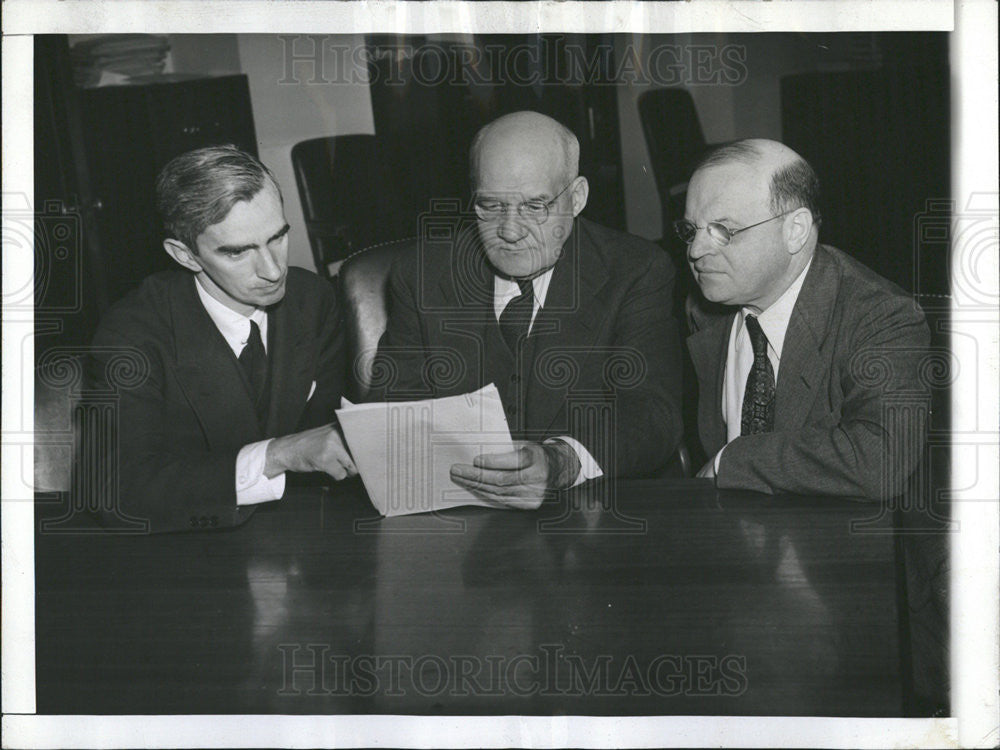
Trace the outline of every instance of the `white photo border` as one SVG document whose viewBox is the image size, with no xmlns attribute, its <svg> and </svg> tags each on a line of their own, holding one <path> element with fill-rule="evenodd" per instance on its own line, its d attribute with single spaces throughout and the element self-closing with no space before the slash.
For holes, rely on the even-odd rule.
<svg viewBox="0 0 1000 750">
<path fill-rule="evenodd" d="M 998 705 L 998 502 L 964 502 L 958 489 L 954 508 L 960 528 L 952 545 L 952 718 L 892 719 L 749 717 L 651 717 L 153 716 L 35 716 L 33 504 L 5 499 L 31 497 L 31 488 L 17 486 L 23 472 L 7 468 L 26 459 L 11 447 L 9 438 L 33 432 L 32 349 L 19 343 L 34 321 L 29 311 L 3 315 L 3 498 L 2 508 L 3 600 L 2 696 L 4 745 L 15 747 L 135 747 L 352 746 L 471 747 L 484 745 L 549 747 L 678 746 L 941 747 L 991 747 L 997 745 Z M 997 5 L 990 0 L 774 0 L 767 2 L 700 0 L 672 3 L 609 2 L 461 3 L 198 1 L 6 0 L 3 18 L 3 184 L 5 225 L 14 195 L 33 195 L 32 33 L 206 32 L 275 33 L 333 28 L 356 32 L 694 32 L 952 30 L 954 199 L 961 210 L 971 196 L 997 190 Z M 998 495 L 998 443 L 987 439 L 975 467 L 954 451 L 955 487 L 971 486 L 969 472 Z M 12 284 L 30 277 L 33 260 L 25 254 L 3 252 L 4 297 Z M 997 388 L 999 316 L 995 327 L 978 346 L 989 354 L 986 372 L 971 373 Z M 955 385 L 953 411 L 959 417 L 996 404 L 970 403 L 961 381 Z M 995 246 L 984 267 L 996 274 Z M 955 310 L 957 327 L 962 325 L 961 310 Z"/>
</svg>

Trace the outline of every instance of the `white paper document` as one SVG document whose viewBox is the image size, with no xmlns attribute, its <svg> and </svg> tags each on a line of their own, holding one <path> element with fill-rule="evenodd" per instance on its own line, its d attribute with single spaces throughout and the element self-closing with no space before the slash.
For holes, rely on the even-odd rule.
<svg viewBox="0 0 1000 750">
<path fill-rule="evenodd" d="M 507 452 L 514 448 L 498 390 L 492 383 L 474 392 L 450 397 L 410 402 L 351 404 L 345 400 L 337 415 L 349 448 L 369 496 L 378 511 L 386 517 L 446 509 L 463 505 L 493 506 L 450 481 L 450 467 L 457 463 L 471 464 L 478 454 Z"/>
</svg>

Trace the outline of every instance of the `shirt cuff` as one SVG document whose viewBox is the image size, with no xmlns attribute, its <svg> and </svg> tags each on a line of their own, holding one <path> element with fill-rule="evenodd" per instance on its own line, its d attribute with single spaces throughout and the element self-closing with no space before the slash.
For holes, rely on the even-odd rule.
<svg viewBox="0 0 1000 750">
<path fill-rule="evenodd" d="M 720 463 L 721 456 L 724 449 L 724 446 L 716 455 L 713 462 L 713 471 L 716 477 L 718 476 L 719 467 Z"/>
<path fill-rule="evenodd" d="M 598 478 L 603 476 L 603 471 L 589 452 L 580 442 L 569 436 L 559 436 L 555 438 L 549 438 L 543 442 L 550 443 L 557 440 L 561 440 L 567 444 L 573 449 L 579 460 L 581 467 L 576 479 L 569 487 L 574 487 L 588 480 Z"/>
<path fill-rule="evenodd" d="M 255 504 L 280 499 L 285 489 L 285 473 L 283 472 L 270 479 L 264 475 L 267 448 L 271 439 L 245 445 L 237 455 L 236 466 L 236 498 L 238 506 Z"/>
</svg>

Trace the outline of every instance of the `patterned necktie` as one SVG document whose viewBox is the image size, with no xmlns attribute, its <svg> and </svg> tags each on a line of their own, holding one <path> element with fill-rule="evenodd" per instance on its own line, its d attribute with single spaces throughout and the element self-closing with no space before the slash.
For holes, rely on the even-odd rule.
<svg viewBox="0 0 1000 750">
<path fill-rule="evenodd" d="M 259 327 L 255 321 L 250 320 L 250 333 L 246 344 L 240 354 L 238 359 L 255 394 L 255 404 L 259 405 L 264 394 L 267 377 L 267 356 L 263 344 Z"/>
<path fill-rule="evenodd" d="M 742 408 L 741 429 L 741 436 L 769 432 L 773 431 L 774 421 L 775 382 L 773 368 L 767 354 L 768 341 L 755 316 L 747 315 L 745 321 L 754 354 L 754 361 L 747 378 Z"/>
<path fill-rule="evenodd" d="M 512 352 L 516 351 L 518 341 L 527 336 L 530 328 L 534 302 L 533 285 L 530 280 L 517 280 L 521 294 L 510 301 L 500 315 L 499 322 L 501 333 L 508 346 Z"/>
</svg>

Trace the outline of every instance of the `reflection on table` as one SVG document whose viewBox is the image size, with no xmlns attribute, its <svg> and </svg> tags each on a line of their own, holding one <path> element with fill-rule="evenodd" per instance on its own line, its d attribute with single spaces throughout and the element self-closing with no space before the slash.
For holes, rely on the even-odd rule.
<svg viewBox="0 0 1000 750">
<path fill-rule="evenodd" d="M 873 506 L 829 498 L 775 497 L 716 491 L 698 479 L 592 484 L 533 513 L 467 508 L 437 513 L 379 519 L 356 483 L 328 490 L 302 489 L 258 512 L 241 528 L 223 532 L 140 537 L 81 532 L 36 535 L 37 696 L 39 713 L 374 713 L 461 714 L 728 714 L 890 716 L 901 714 L 900 659 L 892 535 L 888 525 L 864 523 L 865 533 L 851 533 L 851 522 L 877 515 Z"/>
</svg>

